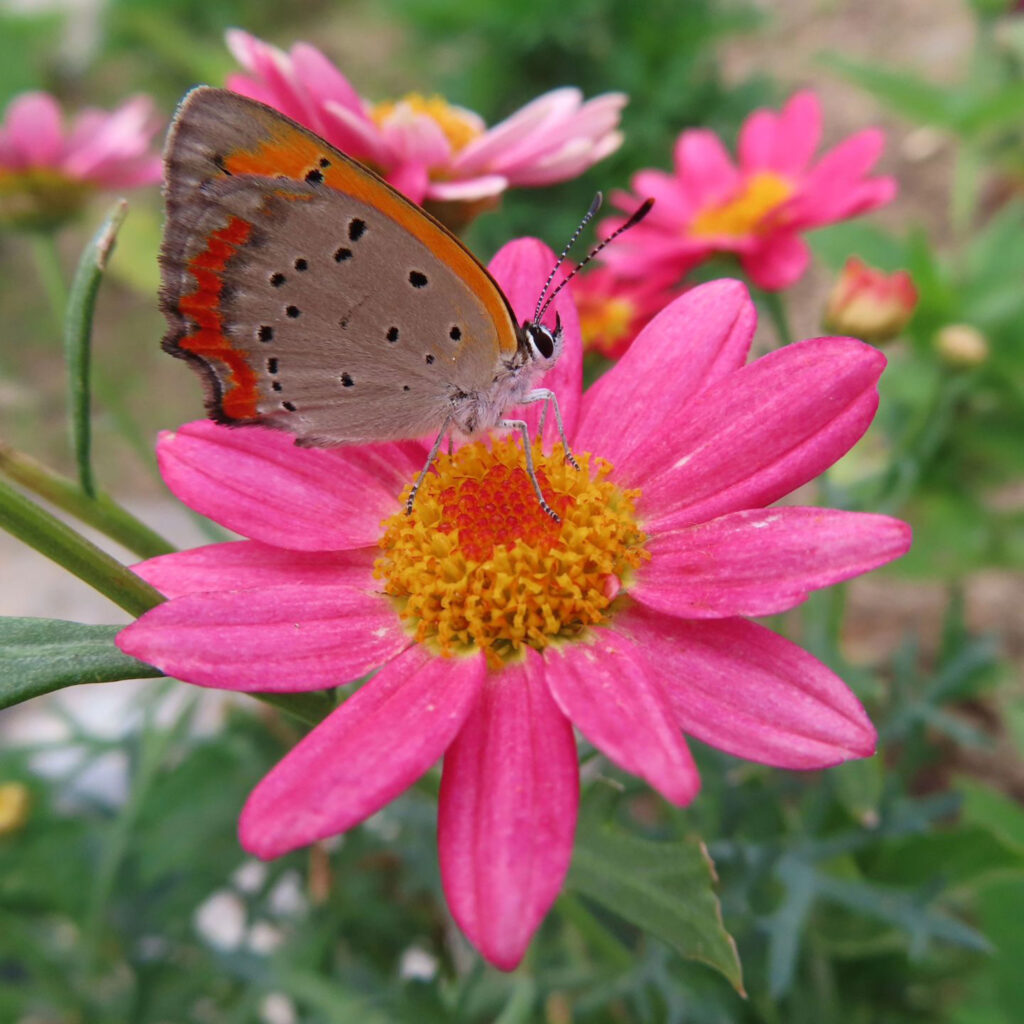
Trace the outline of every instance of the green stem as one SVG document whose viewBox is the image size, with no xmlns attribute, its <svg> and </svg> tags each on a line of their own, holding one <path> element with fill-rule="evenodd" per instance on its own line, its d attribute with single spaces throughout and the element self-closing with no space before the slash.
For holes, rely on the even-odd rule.
<svg viewBox="0 0 1024 1024">
<path fill-rule="evenodd" d="M 780 347 L 790 345 L 794 339 L 790 325 L 787 310 L 780 292 L 761 290 L 760 295 L 761 303 L 767 311 L 772 322 Z"/>
<path fill-rule="evenodd" d="M 897 513 L 911 496 L 926 469 L 930 465 L 955 423 L 957 406 L 970 386 L 969 374 L 956 376 L 944 375 L 939 382 L 927 412 L 916 429 L 911 432 L 894 461 L 894 471 L 891 484 L 882 495 L 878 503 L 878 511 L 893 514 Z"/>
<path fill-rule="evenodd" d="M 90 498 L 71 480 L 50 469 L 30 456 L 11 447 L 0 441 L 0 472 L 21 486 L 101 532 L 141 558 L 150 558 L 175 551 L 174 546 L 102 491 Z"/>
<path fill-rule="evenodd" d="M 127 202 L 119 199 L 84 250 L 75 273 L 68 301 L 64 325 L 64 347 L 68 381 L 68 412 L 71 442 L 82 490 L 91 498 L 97 495 L 91 460 L 91 353 L 92 325 L 97 294 L 119 228 L 127 212 Z"/>
<path fill-rule="evenodd" d="M 112 557 L 5 482 L 0 479 L 0 527 L 56 562 L 133 615 L 140 615 L 164 601 L 161 594 Z"/>
<path fill-rule="evenodd" d="M 58 252 L 55 233 L 51 231 L 45 232 L 33 232 L 30 236 L 32 249 L 37 271 L 47 296 L 52 316 L 58 331 L 63 332 L 64 317 L 68 299 L 68 291 Z"/>
</svg>

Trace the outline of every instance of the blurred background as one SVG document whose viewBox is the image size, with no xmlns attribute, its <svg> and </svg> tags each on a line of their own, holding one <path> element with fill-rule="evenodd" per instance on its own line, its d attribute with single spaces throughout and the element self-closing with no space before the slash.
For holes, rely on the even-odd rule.
<svg viewBox="0 0 1024 1024">
<path fill-rule="evenodd" d="M 222 39 L 233 25 L 283 47 L 304 39 L 328 54 L 364 97 L 439 94 L 494 123 L 553 86 L 628 93 L 622 149 L 570 183 L 512 191 L 470 226 L 465 241 L 485 261 L 509 238 L 532 233 L 559 249 L 598 190 L 625 188 L 636 169 L 671 166 L 672 143 L 685 127 L 709 126 L 731 147 L 744 116 L 808 86 L 823 99 L 826 146 L 872 124 L 888 137 L 880 169 L 900 182 L 898 199 L 872 216 L 814 232 L 812 269 L 785 297 L 796 337 L 820 335 L 827 298 L 848 256 L 913 275 L 919 302 L 906 330 L 888 344 L 880 416 L 867 437 L 806 500 L 899 514 L 915 527 L 915 547 L 899 564 L 814 598 L 774 624 L 838 670 L 868 706 L 883 738 L 876 758 L 817 776 L 772 771 L 699 747 L 704 792 L 691 810 L 671 809 L 635 780 L 588 760 L 588 815 L 654 841 L 705 841 L 717 866 L 724 923 L 739 944 L 747 999 L 711 968 L 680 955 L 670 925 L 632 919 L 571 881 L 516 974 L 487 969 L 456 933 L 441 899 L 434 853 L 434 778 L 340 840 L 263 865 L 245 859 L 233 830 L 247 791 L 300 734 L 293 723 L 253 704 L 165 681 L 83 687 L 0 713 L 0 1022 L 76 1022 L 603 1021 L 1016 1024 L 1024 1018 L 1020 947 L 1024 932 L 1024 614 L 1024 16 L 1010 0 L 656 0 L 634 5 L 605 0 L 385 0 L 375 3 L 316 0 L 0 0 L 0 109 L 22 90 L 49 89 L 70 111 L 148 92 L 166 121 L 190 85 L 222 83 L 237 68 Z M 163 322 L 155 304 L 162 211 L 157 187 L 136 189 L 99 297 L 94 333 L 96 471 L 105 488 L 180 545 L 205 543 L 212 533 L 166 494 L 151 455 L 156 432 L 204 414 L 193 373 L 160 351 Z M 57 294 L 114 196 L 99 195 L 56 238 L 56 265 L 31 234 L 0 230 L 0 441 L 70 474 Z M 118 623 L 125 615 L 35 553 L 0 535 L 0 614 Z M 685 881 L 667 872 L 655 890 L 686 905 Z M 766 309 L 756 344 L 761 352 L 778 344 Z"/>
</svg>

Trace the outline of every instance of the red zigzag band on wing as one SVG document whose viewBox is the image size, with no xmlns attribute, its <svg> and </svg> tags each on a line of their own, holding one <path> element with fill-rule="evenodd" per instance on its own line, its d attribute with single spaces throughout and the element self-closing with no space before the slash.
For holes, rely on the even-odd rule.
<svg viewBox="0 0 1024 1024">
<path fill-rule="evenodd" d="M 211 233 L 208 238 L 206 248 L 189 260 L 188 267 L 197 284 L 196 289 L 179 300 L 179 311 L 195 323 L 197 330 L 179 340 L 178 347 L 210 362 L 217 360 L 228 369 L 220 408 L 227 418 L 239 420 L 249 420 L 257 416 L 257 375 L 242 352 L 235 348 L 225 333 L 220 307 L 220 300 L 224 284 L 223 273 L 227 264 L 241 246 L 245 245 L 252 233 L 252 223 L 234 215 L 225 226 Z"/>
</svg>

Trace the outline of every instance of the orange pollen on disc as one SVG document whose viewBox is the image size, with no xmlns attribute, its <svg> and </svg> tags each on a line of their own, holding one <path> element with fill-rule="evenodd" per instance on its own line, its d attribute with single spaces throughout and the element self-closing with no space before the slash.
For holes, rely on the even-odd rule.
<svg viewBox="0 0 1024 1024">
<path fill-rule="evenodd" d="M 383 126 L 397 116 L 410 113 L 428 116 L 437 123 L 455 153 L 460 151 L 483 132 L 476 119 L 467 112 L 449 104 L 444 98 L 438 95 L 426 97 L 418 93 L 411 93 L 395 101 L 383 101 L 374 105 L 369 113 L 376 124 Z"/>
<path fill-rule="evenodd" d="M 547 456 L 536 442 L 532 448 L 539 483 L 549 504 L 562 518 L 557 523 L 543 511 L 527 474 L 522 449 L 510 438 L 488 445 L 470 443 L 451 456 L 441 455 L 418 493 L 410 516 L 403 510 L 384 521 L 375 573 L 418 641 L 429 644 L 446 656 L 482 648 L 493 667 L 517 656 L 527 646 L 540 650 L 552 643 L 577 637 L 589 627 L 606 622 L 623 601 L 636 569 L 649 557 L 644 545 L 647 538 L 636 519 L 635 504 L 640 492 L 621 489 L 608 479 L 612 466 L 604 460 L 578 451 L 579 472 L 565 462 L 560 444 Z"/>
<path fill-rule="evenodd" d="M 690 225 L 688 235 L 699 237 L 713 237 L 718 236 L 737 237 L 761 233 L 770 226 L 769 218 L 775 211 L 791 198 L 794 192 L 793 182 L 771 171 L 760 171 L 752 175 L 744 182 L 739 190 L 724 201 L 706 208 L 697 214 Z"/>
</svg>

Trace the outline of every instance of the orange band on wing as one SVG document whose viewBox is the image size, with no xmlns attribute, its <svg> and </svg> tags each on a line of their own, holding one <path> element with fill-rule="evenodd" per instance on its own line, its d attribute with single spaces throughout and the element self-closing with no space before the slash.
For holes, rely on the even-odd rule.
<svg viewBox="0 0 1024 1024">
<path fill-rule="evenodd" d="M 196 289 L 179 300 L 179 311 L 196 323 L 196 330 L 179 341 L 178 347 L 211 362 L 215 360 L 227 368 L 227 376 L 221 401 L 221 410 L 229 419 L 253 419 L 257 414 L 258 392 L 256 375 L 243 353 L 235 348 L 224 332 L 220 303 L 223 287 L 223 272 L 228 262 L 240 247 L 248 241 L 253 225 L 236 215 L 222 228 L 209 234 L 206 247 L 189 261 L 188 267 L 196 282 Z"/>
<path fill-rule="evenodd" d="M 315 179 L 379 210 L 415 237 L 472 288 L 496 327 L 500 348 L 507 353 L 517 349 L 515 322 L 499 290 L 487 273 L 466 249 L 418 207 L 406 200 L 356 161 L 330 150 L 315 136 L 275 118 L 264 125 L 269 137 L 253 150 L 238 150 L 222 155 L 223 165 L 229 173 L 271 176 L 287 176 L 296 181 Z"/>
</svg>

